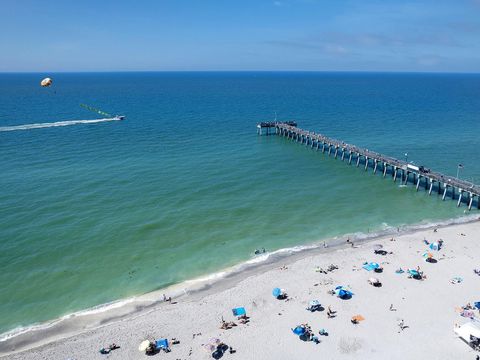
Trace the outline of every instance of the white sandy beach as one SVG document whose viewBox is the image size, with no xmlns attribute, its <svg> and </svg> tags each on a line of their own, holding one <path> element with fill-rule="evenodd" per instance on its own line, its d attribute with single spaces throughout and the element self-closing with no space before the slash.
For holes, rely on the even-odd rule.
<svg viewBox="0 0 480 360">
<path fill-rule="evenodd" d="M 145 359 L 146 355 L 137 349 L 144 339 L 177 338 L 181 344 L 171 346 L 171 352 L 153 355 L 162 359 L 208 359 L 213 357 L 201 346 L 214 337 L 233 347 L 237 353 L 225 353 L 223 359 L 391 359 L 475 359 L 476 353 L 454 334 L 454 325 L 471 321 L 459 315 L 458 307 L 474 301 L 480 301 L 480 277 L 472 271 L 479 267 L 480 221 L 444 227 L 435 232 L 431 229 L 398 236 L 392 241 L 387 237 L 353 247 L 346 247 L 322 254 L 303 253 L 302 258 L 293 257 L 267 270 L 262 270 L 227 287 L 218 285 L 207 291 L 174 299 L 175 304 L 163 303 L 153 308 L 115 322 L 37 347 L 7 355 L 1 359 Z M 322 327 L 328 331 L 329 336 L 319 336 L 320 344 L 301 341 L 290 329 L 307 322 L 317 334 Z M 443 239 L 443 248 L 439 251 L 432 251 L 438 263 L 426 263 L 422 255 L 427 249 L 424 238 L 431 242 Z M 325 308 L 329 306 L 338 312 L 336 318 L 328 318 L 325 311 L 311 313 L 306 310 L 309 300 L 318 299 Z M 355 295 L 350 300 L 343 300 L 327 293 L 337 285 L 349 286 Z M 231 308 L 244 306 L 251 321 L 247 324 L 239 324 L 232 314 Z M 427 277 L 422 281 L 408 278 L 407 273 L 397 274 L 395 269 L 416 269 L 418 265 Z M 362 263 L 375 261 L 384 267 L 383 273 L 376 274 L 362 269 Z M 290 297 L 288 301 L 275 299 L 271 294 L 274 287 L 284 288 Z M 107 355 L 100 355 L 99 349 L 113 342 L 121 347 Z M 332 263 L 338 265 L 339 269 L 325 274 L 314 271 L 318 266 L 325 268 Z M 394 253 L 383 256 L 374 254 L 373 244 L 382 244 L 385 250 Z M 222 316 L 227 321 L 234 321 L 239 325 L 228 330 L 220 330 Z M 367 284 L 371 276 L 378 277 L 384 286 L 377 288 Z M 360 313 L 366 319 L 355 325 L 350 322 L 351 317 Z M 453 284 L 449 281 L 454 277 L 464 278 L 461 283 Z M 402 332 L 398 325 L 402 319 L 407 327 Z M 396 311 L 389 311 L 391 303 Z"/>
</svg>

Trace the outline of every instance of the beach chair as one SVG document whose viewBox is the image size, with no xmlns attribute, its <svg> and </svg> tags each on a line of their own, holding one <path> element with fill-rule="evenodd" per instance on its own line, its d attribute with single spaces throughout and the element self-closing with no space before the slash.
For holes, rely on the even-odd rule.
<svg viewBox="0 0 480 360">
<path fill-rule="evenodd" d="M 309 302 L 309 306 L 305 309 L 312 312 L 318 311 L 322 309 L 322 307 L 319 301 L 317 300 L 313 300 Z"/>
<path fill-rule="evenodd" d="M 155 348 L 157 351 L 164 350 L 165 352 L 169 352 L 170 351 L 169 346 L 168 340 L 166 339 L 155 340 Z"/>
</svg>

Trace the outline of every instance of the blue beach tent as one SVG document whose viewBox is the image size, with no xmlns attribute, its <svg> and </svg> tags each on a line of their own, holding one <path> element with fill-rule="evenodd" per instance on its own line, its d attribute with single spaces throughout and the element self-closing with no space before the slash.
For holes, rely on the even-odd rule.
<svg viewBox="0 0 480 360">
<path fill-rule="evenodd" d="M 166 350 L 169 348 L 168 340 L 166 339 L 160 339 L 155 342 L 156 349 L 159 350 L 163 349 Z"/>
<path fill-rule="evenodd" d="M 236 308 L 232 309 L 233 315 L 239 317 L 237 316 L 242 316 L 246 315 L 246 311 L 244 307 L 238 307 L 240 308 Z"/>
</svg>

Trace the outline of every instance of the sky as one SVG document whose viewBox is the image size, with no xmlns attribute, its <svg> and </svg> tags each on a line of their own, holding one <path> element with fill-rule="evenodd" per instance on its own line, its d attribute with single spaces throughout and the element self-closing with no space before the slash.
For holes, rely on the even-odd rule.
<svg viewBox="0 0 480 360">
<path fill-rule="evenodd" d="M 125 71 L 370 71 L 449 72 L 480 72 L 480 0 L 241 0 L 0 0 L 0 72 Z"/>
</svg>

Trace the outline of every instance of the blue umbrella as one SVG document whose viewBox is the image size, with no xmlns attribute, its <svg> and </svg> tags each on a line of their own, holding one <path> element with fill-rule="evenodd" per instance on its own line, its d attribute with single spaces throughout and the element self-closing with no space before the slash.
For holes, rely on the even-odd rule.
<svg viewBox="0 0 480 360">
<path fill-rule="evenodd" d="M 420 275 L 417 270 L 410 269 L 409 268 L 408 273 L 413 276 L 418 276 Z"/>
<path fill-rule="evenodd" d="M 439 244 L 435 242 L 436 243 L 432 243 L 429 245 L 430 249 L 435 250 L 439 250 Z"/>
<path fill-rule="evenodd" d="M 373 269 L 377 269 L 381 266 L 377 263 L 371 262 L 370 265 Z"/>
<path fill-rule="evenodd" d="M 232 309 L 233 315 L 236 316 L 241 316 L 246 315 L 246 311 L 244 307 L 238 307 L 240 308 L 236 308 Z"/>
<path fill-rule="evenodd" d="M 302 326 L 297 326 L 296 328 L 292 330 L 294 334 L 299 335 L 299 336 L 304 335 L 306 331 L 304 327 Z"/>
<path fill-rule="evenodd" d="M 276 298 L 277 298 L 282 294 L 282 290 L 279 288 L 274 288 L 272 292 L 272 295 Z"/>
<path fill-rule="evenodd" d="M 350 298 L 352 297 L 353 293 L 343 288 L 343 286 L 337 286 L 337 288 L 335 290 L 335 294 L 339 297 L 343 299 Z"/>
</svg>

